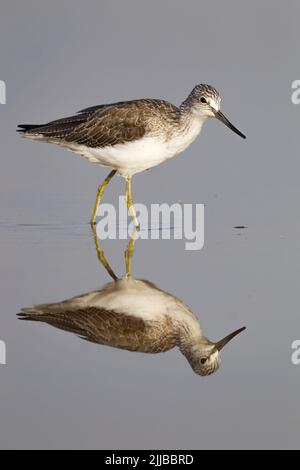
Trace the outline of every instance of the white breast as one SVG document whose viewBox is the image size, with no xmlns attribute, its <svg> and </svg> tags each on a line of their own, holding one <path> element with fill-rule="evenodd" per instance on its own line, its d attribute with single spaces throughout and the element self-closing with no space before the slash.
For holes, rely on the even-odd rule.
<svg viewBox="0 0 300 470">
<path fill-rule="evenodd" d="M 184 151 L 196 138 L 202 129 L 203 121 L 196 120 L 192 122 L 187 130 L 181 134 L 175 135 L 172 139 L 166 140 L 159 136 L 144 137 L 138 141 L 95 149 L 89 148 L 85 146 L 73 144 L 68 144 L 68 149 L 83 156 L 91 161 L 117 170 L 120 175 L 125 177 L 133 175 L 156 166 Z"/>
<path fill-rule="evenodd" d="M 139 280 L 123 278 L 115 283 L 107 284 L 104 288 L 100 290 L 75 299 L 76 309 L 80 306 L 85 307 L 92 306 L 121 314 L 133 316 L 143 319 L 145 321 L 160 321 L 164 320 L 165 316 L 169 316 L 179 323 L 184 323 L 189 325 L 190 331 L 194 332 L 195 336 L 201 335 L 201 329 L 198 320 L 186 305 L 178 299 L 170 294 L 164 292 L 147 282 Z"/>
<path fill-rule="evenodd" d="M 109 283 L 105 288 L 100 291 L 90 294 L 88 298 L 84 299 L 88 304 L 100 308 L 107 310 L 116 312 L 120 314 L 126 314 L 140 318 L 146 321 L 161 320 L 169 311 L 173 304 L 172 297 L 146 283 L 146 282 L 133 279 L 128 279 L 124 278 L 115 283 Z"/>
<path fill-rule="evenodd" d="M 171 156 L 172 157 L 182 152 L 188 148 L 195 140 L 200 133 L 202 129 L 204 122 L 203 120 L 195 119 L 190 124 L 186 130 L 182 133 L 177 135 L 168 142 L 168 149 Z"/>
</svg>

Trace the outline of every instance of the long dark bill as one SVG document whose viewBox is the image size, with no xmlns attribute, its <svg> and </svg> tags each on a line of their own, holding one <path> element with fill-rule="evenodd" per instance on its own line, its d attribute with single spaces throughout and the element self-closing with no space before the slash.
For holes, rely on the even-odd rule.
<svg viewBox="0 0 300 470">
<path fill-rule="evenodd" d="M 237 336 L 247 329 L 244 327 L 232 333 L 220 341 L 215 345 L 215 349 L 220 352 L 225 346 Z"/>
<path fill-rule="evenodd" d="M 230 129 L 238 135 L 244 139 L 246 139 L 246 136 L 235 127 L 226 117 L 221 111 L 219 111 L 215 113 L 216 120 L 217 119 L 223 123 Z"/>
</svg>

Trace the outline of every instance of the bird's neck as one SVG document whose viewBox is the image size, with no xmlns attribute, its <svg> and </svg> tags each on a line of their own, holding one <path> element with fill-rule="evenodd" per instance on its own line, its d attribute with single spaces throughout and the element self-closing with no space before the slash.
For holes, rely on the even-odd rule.
<svg viewBox="0 0 300 470">
<path fill-rule="evenodd" d="M 181 104 L 180 109 L 180 115 L 179 122 L 181 130 L 182 131 L 188 132 L 192 130 L 196 131 L 196 132 L 200 133 L 203 125 L 207 119 L 207 117 L 197 114 L 191 103 L 188 99 Z"/>
<path fill-rule="evenodd" d="M 194 371 L 199 366 L 199 362 L 205 351 L 210 342 L 203 336 L 196 338 L 191 338 L 187 341 L 183 340 L 180 345 L 180 350 L 187 360 Z"/>
<path fill-rule="evenodd" d="M 178 346 L 183 354 L 188 358 L 192 358 L 197 350 L 207 341 L 203 334 L 202 330 L 198 321 L 192 316 L 187 318 L 182 323 L 182 320 L 178 326 Z"/>
</svg>

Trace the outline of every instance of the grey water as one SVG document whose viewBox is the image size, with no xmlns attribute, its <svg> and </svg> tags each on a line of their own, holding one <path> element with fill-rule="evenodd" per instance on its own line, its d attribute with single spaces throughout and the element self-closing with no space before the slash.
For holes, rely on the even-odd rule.
<svg viewBox="0 0 300 470">
<path fill-rule="evenodd" d="M 297 58 L 299 3 L 295 1 L 242 2 L 231 0 L 224 5 L 209 1 L 143 3 L 132 0 L 125 2 L 72 1 L 47 3 L 30 0 L 22 3 L 14 0 L 1 5 L 0 28 L 1 77 L 7 84 L 7 105 L 1 105 L 0 219 L 0 339 L 6 343 L 7 365 L 0 365 L 0 449 L 152 449 L 261 449 L 282 449 L 299 448 L 300 416 L 299 398 L 300 366 L 292 365 L 292 342 L 300 338 L 299 301 L 300 256 L 299 125 L 300 108 L 291 104 L 291 82 L 298 78 Z M 244 142 L 218 123 L 209 121 L 193 146 L 179 158 L 133 179 L 134 200 L 143 204 L 183 202 L 205 204 L 205 245 L 203 251 L 187 252 L 183 240 L 138 240 L 133 263 L 133 276 L 146 279 L 183 300 L 199 318 L 208 337 L 216 340 L 244 325 L 248 330 L 223 351 L 221 370 L 207 379 L 196 376 L 178 350 L 158 355 L 137 354 L 87 343 L 74 335 L 43 324 L 20 321 L 16 315 L 26 306 L 63 300 L 102 287 L 109 279 L 97 258 L 89 220 L 97 187 L 107 172 L 55 147 L 24 141 L 14 132 L 18 123 L 54 119 L 92 104 L 146 96 L 163 97 L 175 103 L 185 98 L 193 85 L 205 81 L 220 89 L 224 112 L 249 138 Z M 125 241 L 103 241 L 104 252 L 118 275 L 124 274 Z M 105 195 L 105 201 L 115 204 L 125 188 L 122 179 L 114 180 Z"/>
</svg>

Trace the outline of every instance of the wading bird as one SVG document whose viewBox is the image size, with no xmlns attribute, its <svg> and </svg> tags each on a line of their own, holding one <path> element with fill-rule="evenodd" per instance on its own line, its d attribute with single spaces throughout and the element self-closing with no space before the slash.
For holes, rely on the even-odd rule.
<svg viewBox="0 0 300 470">
<path fill-rule="evenodd" d="M 94 231 L 98 257 L 102 264 L 114 280 L 100 289 L 59 303 L 39 305 L 31 308 L 25 308 L 20 315 L 22 319 L 46 323 L 59 329 L 74 333 L 91 342 L 130 351 L 146 353 L 162 353 L 178 347 L 190 364 L 195 373 L 205 376 L 212 374 L 220 368 L 220 352 L 228 343 L 246 328 L 241 328 L 220 341 L 214 342 L 207 339 L 203 332 L 198 319 L 184 303 L 173 295 L 163 291 L 150 282 L 136 279 L 132 277 L 132 259 L 134 247 L 133 237 L 126 252 L 126 275 L 121 278 L 117 277 L 107 261 Z"/>
<path fill-rule="evenodd" d="M 126 179 L 126 197 L 128 209 L 137 229 L 139 225 L 133 203 L 131 185 L 132 177 L 138 173 L 156 166 L 170 159 L 185 150 L 196 138 L 199 134 L 205 121 L 212 117 L 219 120 L 241 137 L 246 138 L 237 128 L 232 125 L 220 110 L 220 96 L 216 89 L 211 86 L 202 84 L 195 87 L 187 99 L 178 107 L 162 100 L 144 99 L 96 106 L 82 110 L 76 115 L 40 125 L 20 125 L 18 130 L 24 137 L 34 140 L 56 144 L 66 148 L 86 158 L 90 161 L 113 169 L 105 180 L 99 187 L 91 222 L 94 226 L 96 222 L 98 209 L 105 190 L 113 177 L 117 174 Z"/>
</svg>

